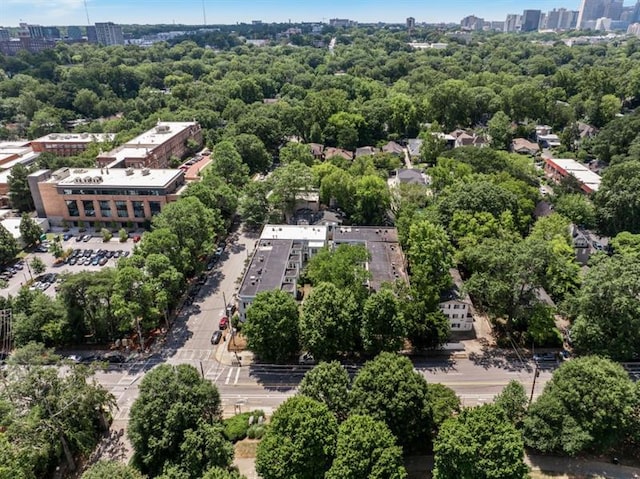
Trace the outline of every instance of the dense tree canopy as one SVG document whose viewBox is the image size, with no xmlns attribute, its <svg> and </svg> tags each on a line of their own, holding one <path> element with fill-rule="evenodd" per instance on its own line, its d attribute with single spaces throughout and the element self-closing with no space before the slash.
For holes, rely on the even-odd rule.
<svg viewBox="0 0 640 479">
<path fill-rule="evenodd" d="M 583 357 L 564 363 L 554 374 L 552 378 L 545 386 L 543 393 L 530 407 L 524 422 L 525 441 L 527 445 L 546 452 L 560 452 L 571 455 L 589 451 L 602 452 L 619 444 L 630 435 L 636 425 L 633 421 L 633 411 L 637 404 L 637 399 L 634 394 L 634 385 L 627 373 L 621 366 L 606 359 L 595 357 Z"/>
<path fill-rule="evenodd" d="M 336 416 L 340 420 L 344 420 L 346 417 L 350 408 L 349 399 L 349 392 L 351 380 L 347 371 L 340 363 L 336 361 L 330 362 L 321 362 L 310 371 L 306 373 L 299 386 L 298 392 L 303 395 L 325 404 Z"/>
</svg>

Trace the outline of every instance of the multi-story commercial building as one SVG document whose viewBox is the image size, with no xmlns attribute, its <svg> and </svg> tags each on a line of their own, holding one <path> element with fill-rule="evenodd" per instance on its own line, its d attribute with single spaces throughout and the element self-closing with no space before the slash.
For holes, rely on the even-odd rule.
<svg viewBox="0 0 640 479">
<path fill-rule="evenodd" d="M 111 22 L 105 22 L 101 23 L 96 23 L 95 25 L 97 40 L 99 44 L 107 46 L 118 45 L 124 45 L 124 39 L 120 25 L 117 25 Z"/>
<path fill-rule="evenodd" d="M 352 26 L 356 23 L 349 19 L 344 19 L 334 18 L 329 20 L 329 22 L 330 26 L 339 27 L 350 27 Z"/>
<path fill-rule="evenodd" d="M 548 178 L 558 182 L 569 176 L 573 176 L 581 185 L 583 192 L 588 193 L 592 193 L 598 190 L 601 182 L 601 177 L 587 167 L 572 159 L 556 159 L 546 158 L 545 163 L 544 170 Z"/>
<path fill-rule="evenodd" d="M 82 32 L 79 26 L 68 26 L 67 29 L 67 36 L 68 40 L 74 41 L 78 41 L 82 40 L 83 37 Z"/>
<path fill-rule="evenodd" d="M 97 31 L 95 26 L 90 25 L 86 27 L 86 30 L 87 42 L 91 44 L 97 44 L 98 40 Z"/>
<path fill-rule="evenodd" d="M 9 41 L 11 37 L 10 33 L 7 29 L 1 28 L 0 29 L 0 41 Z"/>
<path fill-rule="evenodd" d="M 164 205 L 177 199 L 185 182 L 183 170 L 159 169 L 152 170 L 145 168 L 136 170 L 132 168 L 122 169 L 80 169 L 62 168 L 53 172 L 49 170 L 40 170 L 28 176 L 28 181 L 38 217 L 48 218 L 51 224 L 60 224 L 64 222 L 73 226 L 78 226 L 80 221 L 90 228 L 97 222 L 104 224 L 114 223 L 119 226 L 144 223 L 160 212 Z"/>
<path fill-rule="evenodd" d="M 577 29 L 594 29 L 596 21 L 600 18 L 610 18 L 613 20 L 619 20 L 623 10 L 623 0 L 582 0 L 577 21 Z"/>
<path fill-rule="evenodd" d="M 275 290 L 283 290 L 297 297 L 300 273 L 309 260 L 324 247 L 334 248 L 341 244 L 363 244 L 371 257 L 365 266 L 371 276 L 368 282 L 369 289 L 378 290 L 384 282 L 408 281 L 404 263 L 404 259 L 395 228 L 373 227 L 348 227 L 317 225 L 265 225 L 238 292 L 238 313 L 243 322 L 246 318 L 246 312 L 259 292 Z"/>
<path fill-rule="evenodd" d="M 408 17 L 406 20 L 406 26 L 408 30 L 413 30 L 415 27 L 415 18 L 413 17 Z"/>
<path fill-rule="evenodd" d="M 483 30 L 485 22 L 484 18 L 476 17 L 475 15 L 471 15 L 463 18 L 460 23 L 461 27 L 466 30 L 474 30 L 479 31 Z"/>
<path fill-rule="evenodd" d="M 196 122 L 158 122 L 154 128 L 142 134 L 130 141 L 111 151 L 98 156 L 97 162 L 100 167 L 120 168 L 124 167 L 143 168 L 168 168 L 171 156 L 181 158 L 188 152 L 187 143 L 189 139 L 195 141 L 198 145 L 202 145 L 202 134 L 200 125 Z"/>
<path fill-rule="evenodd" d="M 516 32 L 520 30 L 522 20 L 522 16 L 517 14 L 508 14 L 506 18 L 504 28 L 504 32 L 511 33 Z"/>
<path fill-rule="evenodd" d="M 521 30 L 523 32 L 530 32 L 537 31 L 539 28 L 541 16 L 541 10 L 523 10 Z"/>
<path fill-rule="evenodd" d="M 86 150 L 89 145 L 93 143 L 102 143 L 111 141 L 115 138 L 115 134 L 107 134 L 83 133 L 79 134 L 61 133 L 53 133 L 31 141 L 31 145 L 34 151 L 39 153 L 48 152 L 56 155 L 65 157 L 78 155 L 82 151 Z"/>
</svg>

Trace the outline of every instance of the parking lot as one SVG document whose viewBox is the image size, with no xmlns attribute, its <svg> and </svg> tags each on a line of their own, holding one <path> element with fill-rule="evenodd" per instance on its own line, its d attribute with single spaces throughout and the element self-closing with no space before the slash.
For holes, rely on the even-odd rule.
<svg viewBox="0 0 640 479">
<path fill-rule="evenodd" d="M 67 263 L 57 263 L 52 253 L 41 251 L 35 251 L 27 255 L 22 263 L 17 265 L 15 273 L 8 280 L 8 287 L 0 290 L 0 295 L 5 296 L 9 295 L 16 296 L 20 288 L 32 278 L 35 280 L 34 286 L 51 296 L 55 296 L 55 288 L 51 286 L 61 273 L 76 273 L 82 271 L 97 271 L 106 267 L 111 267 L 115 266 L 120 257 L 130 256 L 135 244 L 131 238 L 122 244 L 116 236 L 108 242 L 104 242 L 101 236 L 89 236 L 83 240 L 77 241 L 79 236 L 77 235 L 62 241 L 64 251 L 74 250 Z M 35 275 L 28 266 L 34 257 L 41 259 L 46 267 L 45 272 L 39 275 Z M 56 273 L 55 279 L 51 282 L 51 273 Z"/>
</svg>

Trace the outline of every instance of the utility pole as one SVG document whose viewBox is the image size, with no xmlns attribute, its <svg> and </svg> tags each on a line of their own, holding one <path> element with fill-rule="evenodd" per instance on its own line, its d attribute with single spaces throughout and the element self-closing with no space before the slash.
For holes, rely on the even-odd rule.
<svg viewBox="0 0 640 479">
<path fill-rule="evenodd" d="M 202 0 L 203 18 L 204 22 L 204 26 L 208 25 L 207 24 L 206 14 L 205 5 L 205 0 Z"/>
<path fill-rule="evenodd" d="M 534 391 L 535 391 L 536 380 L 540 373 L 539 368 L 538 362 L 536 360 L 535 365 L 535 369 L 534 374 L 532 387 L 530 397 L 528 406 L 529 408 L 533 400 Z"/>
</svg>

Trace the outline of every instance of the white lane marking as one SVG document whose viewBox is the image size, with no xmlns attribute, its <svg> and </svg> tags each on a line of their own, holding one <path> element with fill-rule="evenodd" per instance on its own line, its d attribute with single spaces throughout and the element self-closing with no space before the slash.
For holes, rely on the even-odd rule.
<svg viewBox="0 0 640 479">
<path fill-rule="evenodd" d="M 230 368 L 226 378 L 225 383 L 227 385 L 229 384 L 230 378 L 234 368 Z"/>
<path fill-rule="evenodd" d="M 240 371 L 240 367 L 238 367 L 237 370 L 235 377 L 234 384 L 237 384 L 238 382 Z"/>
</svg>

